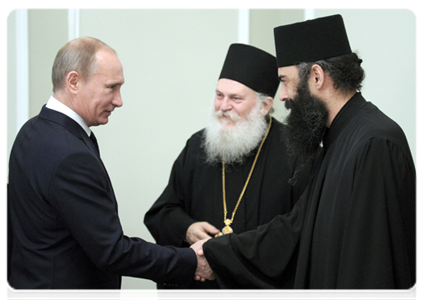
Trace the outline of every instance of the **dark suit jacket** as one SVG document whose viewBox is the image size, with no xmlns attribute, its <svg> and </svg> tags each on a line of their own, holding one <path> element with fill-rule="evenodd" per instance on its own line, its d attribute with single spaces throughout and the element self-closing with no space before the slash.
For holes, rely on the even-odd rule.
<svg viewBox="0 0 423 300">
<path fill-rule="evenodd" d="M 117 204 L 110 180 L 104 166 L 97 153 L 91 140 L 80 126 L 75 121 L 61 113 L 43 107 L 39 115 L 28 121 L 19 132 L 12 149 L 9 166 L 9 189 L 8 197 L 10 245 L 9 250 L 9 284 L 15 288 L 57 288 L 61 289 L 78 288 L 82 289 L 95 288 L 120 288 L 121 276 L 130 276 L 146 278 L 159 282 L 185 282 L 193 279 L 197 263 L 195 254 L 193 250 L 161 246 L 136 238 L 129 238 L 123 234 L 117 210 Z"/>
</svg>

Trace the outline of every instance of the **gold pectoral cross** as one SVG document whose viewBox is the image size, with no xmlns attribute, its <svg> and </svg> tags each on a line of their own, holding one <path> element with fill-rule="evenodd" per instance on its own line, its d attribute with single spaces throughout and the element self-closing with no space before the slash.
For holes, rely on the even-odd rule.
<svg viewBox="0 0 423 300">
<path fill-rule="evenodd" d="M 217 237 L 233 233 L 233 229 L 230 226 L 234 219 L 235 214 L 238 208 L 242 198 L 246 190 L 254 169 L 261 150 L 270 130 L 272 122 L 272 118 L 270 118 L 268 127 L 266 133 L 261 142 L 253 163 L 250 172 L 246 181 L 233 211 L 231 219 L 227 219 L 226 191 L 225 180 L 225 160 L 222 156 L 222 181 L 223 199 L 224 217 L 224 222 L 226 226 L 222 229 L 223 230 L 214 236 Z"/>
<path fill-rule="evenodd" d="M 215 237 L 217 237 L 233 233 L 233 229 L 230 226 L 232 222 L 232 221 L 228 219 L 227 218 L 224 222 L 226 226 L 221 230 L 223 231 L 215 235 Z"/>
<path fill-rule="evenodd" d="M 222 233 L 226 235 L 227 234 L 233 233 L 233 231 L 231 227 L 230 226 L 232 222 L 232 221 L 228 219 L 227 218 L 224 222 L 226 226 L 222 229 Z"/>
</svg>

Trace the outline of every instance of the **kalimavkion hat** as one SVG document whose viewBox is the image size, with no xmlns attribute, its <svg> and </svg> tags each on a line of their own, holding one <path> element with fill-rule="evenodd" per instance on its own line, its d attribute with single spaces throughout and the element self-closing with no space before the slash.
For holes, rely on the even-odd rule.
<svg viewBox="0 0 423 300">
<path fill-rule="evenodd" d="M 264 51 L 252 46 L 243 44 L 232 44 L 229 48 L 219 79 L 225 78 L 239 82 L 243 84 L 257 92 L 267 95 L 273 98 L 275 95 L 279 84 L 277 67 L 276 62 L 276 57 Z"/>
<path fill-rule="evenodd" d="M 282 67 L 294 65 L 304 62 L 314 62 L 319 60 L 331 58 L 351 53 L 351 50 L 348 39 L 342 16 L 338 14 L 330 16 L 287 25 L 274 28 L 274 34 L 278 67 Z"/>
</svg>

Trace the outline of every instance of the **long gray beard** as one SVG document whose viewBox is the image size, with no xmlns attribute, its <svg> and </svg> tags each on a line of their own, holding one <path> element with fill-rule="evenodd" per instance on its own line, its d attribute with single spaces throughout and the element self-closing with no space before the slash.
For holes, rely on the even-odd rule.
<svg viewBox="0 0 423 300">
<path fill-rule="evenodd" d="M 213 164 L 221 162 L 224 156 L 225 164 L 243 163 L 244 159 L 257 147 L 265 135 L 267 128 L 267 123 L 258 104 L 245 119 L 241 119 L 237 114 L 229 115 L 236 123 L 232 127 L 227 127 L 220 122 L 218 116 L 223 114 L 228 115 L 219 111 L 213 113 L 208 125 L 205 130 L 203 141 L 203 146 L 206 153 L 206 163 Z"/>
</svg>

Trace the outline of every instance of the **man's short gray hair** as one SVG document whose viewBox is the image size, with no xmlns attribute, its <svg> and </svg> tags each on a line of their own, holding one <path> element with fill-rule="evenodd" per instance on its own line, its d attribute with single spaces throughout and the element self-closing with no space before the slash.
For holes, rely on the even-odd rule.
<svg viewBox="0 0 423 300">
<path fill-rule="evenodd" d="M 88 81 L 97 71 L 96 53 L 100 50 L 107 50 L 116 53 L 113 49 L 98 39 L 87 37 L 78 38 L 69 42 L 59 50 L 54 61 L 52 71 L 53 93 L 64 88 L 66 77 L 69 72 L 75 71 L 79 73 L 83 80 Z"/>
<path fill-rule="evenodd" d="M 268 102 L 268 97 L 271 97 L 267 95 L 262 93 L 256 92 L 256 95 L 257 101 L 261 101 L 259 102 L 268 104 L 269 100 Z M 273 106 L 272 106 L 268 113 L 269 115 L 273 113 L 274 111 L 274 110 Z"/>
</svg>

